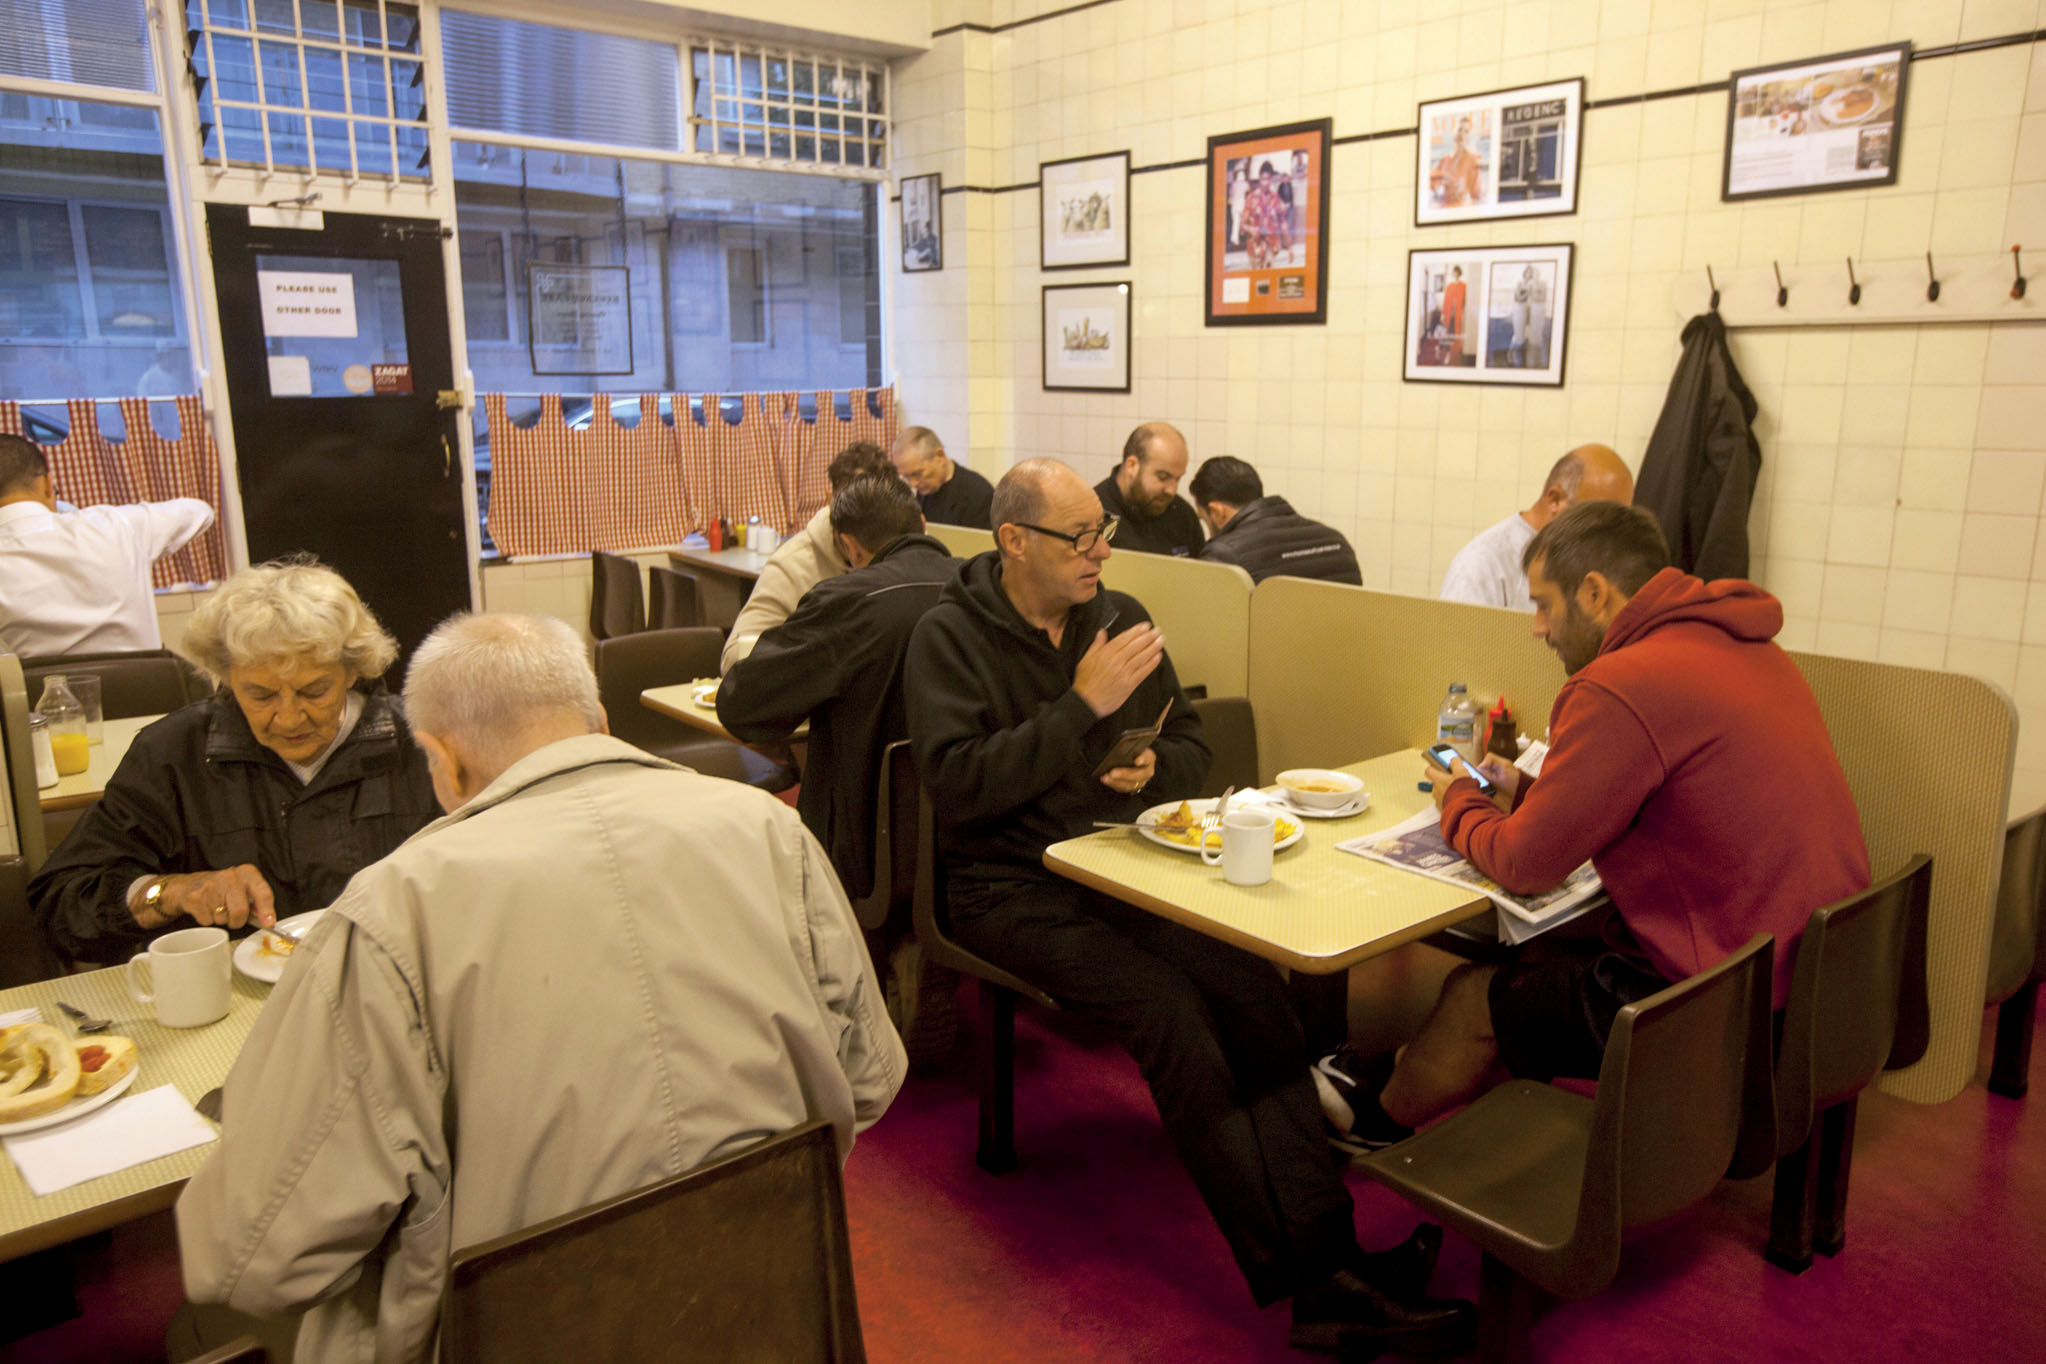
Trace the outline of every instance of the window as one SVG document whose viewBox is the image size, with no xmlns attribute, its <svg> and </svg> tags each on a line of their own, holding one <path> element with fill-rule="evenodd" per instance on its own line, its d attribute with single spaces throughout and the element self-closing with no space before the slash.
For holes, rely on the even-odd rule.
<svg viewBox="0 0 2046 1364">
<path fill-rule="evenodd" d="M 156 209 L 84 204 L 80 208 L 100 336 L 112 338 L 167 338 L 177 334 L 177 314 L 162 211 Z"/>
<path fill-rule="evenodd" d="M 728 248 L 726 255 L 731 342 L 736 345 L 757 345 L 767 343 L 767 287 L 765 254 L 758 248 Z"/>
<path fill-rule="evenodd" d="M 828 165 L 879 167 L 884 165 L 887 128 L 883 106 L 884 70 L 854 61 L 765 49 L 710 44 L 693 49 L 692 146 L 698 151 Z"/>
<path fill-rule="evenodd" d="M 442 46 L 450 124 L 463 129 L 550 137 L 609 145 L 673 149 L 679 147 L 679 68 L 672 44 L 490 17 L 445 8 L 441 13 Z"/>
<path fill-rule="evenodd" d="M 87 334 L 83 294 L 76 260 L 69 208 L 64 202 L 0 199 L 0 301 L 0 324 L 11 339 L 83 339 Z"/>
<path fill-rule="evenodd" d="M 464 301 L 465 333 L 471 341 L 507 341 L 511 338 L 509 305 L 505 267 L 504 234 L 500 232 L 464 230 L 460 235 L 459 246 L 461 281 Z"/>
<path fill-rule="evenodd" d="M 865 270 L 861 250 L 857 245 L 837 247 L 835 275 L 839 290 L 839 339 L 841 346 L 862 346 L 866 343 L 870 324 L 868 315 L 870 286 L 877 282 L 872 274 Z M 871 300 L 878 312 L 878 297 Z"/>
<path fill-rule="evenodd" d="M 154 91 L 155 85 L 143 0 L 0 0 L 0 74 L 59 82 L 74 82 L 138 91 Z"/>
</svg>

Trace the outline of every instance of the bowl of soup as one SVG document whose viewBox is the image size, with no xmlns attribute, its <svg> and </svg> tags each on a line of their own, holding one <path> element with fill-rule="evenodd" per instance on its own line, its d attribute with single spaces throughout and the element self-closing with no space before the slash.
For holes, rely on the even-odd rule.
<svg viewBox="0 0 2046 1364">
<path fill-rule="evenodd" d="M 1290 800 L 1304 807 L 1318 809 L 1338 809 L 1353 802 L 1363 789 L 1363 780 L 1351 774 L 1330 769 L 1292 769 L 1278 773 L 1276 783 Z"/>
</svg>

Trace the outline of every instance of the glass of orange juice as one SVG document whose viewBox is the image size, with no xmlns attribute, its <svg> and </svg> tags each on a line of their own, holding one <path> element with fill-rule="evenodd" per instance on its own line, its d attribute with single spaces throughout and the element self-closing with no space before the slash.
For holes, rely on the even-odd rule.
<svg viewBox="0 0 2046 1364">
<path fill-rule="evenodd" d="M 82 730 L 74 732 L 61 732 L 51 735 L 51 746 L 59 777 L 82 774 L 88 769 L 90 756 L 90 740 Z"/>
</svg>

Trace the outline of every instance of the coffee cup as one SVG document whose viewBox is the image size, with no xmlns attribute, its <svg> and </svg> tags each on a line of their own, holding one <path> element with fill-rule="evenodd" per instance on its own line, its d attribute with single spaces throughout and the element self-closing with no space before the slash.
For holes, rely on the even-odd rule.
<svg viewBox="0 0 2046 1364">
<path fill-rule="evenodd" d="M 1274 861 L 1275 817 L 1269 809 L 1247 807 L 1229 811 L 1221 820 L 1219 846 L 1211 857 L 1211 848 L 1204 844 L 1201 850 L 1202 861 L 1211 866 L 1220 865 L 1227 883 L 1244 886 L 1263 885 L 1271 879 Z"/>
<path fill-rule="evenodd" d="M 153 1004 L 159 1023 L 169 1027 L 197 1027 L 212 1023 L 228 1013 L 231 990 L 231 956 L 227 931 L 218 927 L 195 927 L 168 933 L 152 941 L 146 951 L 133 956 L 127 967 L 127 982 L 131 995 L 140 1003 Z"/>
</svg>

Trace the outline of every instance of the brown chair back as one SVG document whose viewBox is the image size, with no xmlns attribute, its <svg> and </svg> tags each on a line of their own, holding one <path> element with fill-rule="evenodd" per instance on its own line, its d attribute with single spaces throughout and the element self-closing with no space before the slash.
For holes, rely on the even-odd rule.
<svg viewBox="0 0 2046 1364">
<path fill-rule="evenodd" d="M 790 783 L 777 763 L 736 743 L 686 726 L 681 722 L 648 709 L 639 698 L 645 689 L 717 675 L 723 634 L 713 626 L 645 631 L 596 642 L 593 666 L 612 735 L 657 756 L 711 775 L 778 791 Z"/>
<path fill-rule="evenodd" d="M 27 874 L 32 876 L 48 855 L 29 727 L 30 705 L 19 658 L 0 652 L 0 759 L 4 759 L 7 810 L 0 823 L 0 852 L 15 852 L 23 859 Z"/>
<path fill-rule="evenodd" d="M 652 564 L 648 569 L 648 612 L 647 625 L 649 629 L 690 628 L 702 623 L 696 577 L 692 574 Z"/>
<path fill-rule="evenodd" d="M 2046 806 L 2007 826 L 1992 933 L 1989 972 L 1985 992 L 1985 1004 L 1998 1004 L 2014 995 L 2027 981 L 2046 973 L 2046 933 L 2041 932 L 2042 918 L 2046 918 L 2046 906 L 2042 906 L 2041 892 L 2046 886 Z"/>
<path fill-rule="evenodd" d="M 868 893 L 851 901 L 861 928 L 878 932 L 897 916 L 907 927 L 918 874 L 918 803 L 920 789 L 909 740 L 897 740 L 884 747 L 876 776 L 875 831 L 872 866 L 873 882 Z"/>
<path fill-rule="evenodd" d="M 53 674 L 98 677 L 101 683 L 103 718 L 110 719 L 163 715 L 211 694 L 211 684 L 185 661 L 167 649 L 123 653 L 104 653 L 28 658 L 21 662 L 32 700 L 40 701 L 44 679 Z"/>
<path fill-rule="evenodd" d="M 864 1361 L 837 1148 L 831 1124 L 815 1119 L 740 1154 L 453 1256 L 442 1328 L 442 1364 L 495 1364 L 503 1360 L 758 1361 L 762 1364 L 860 1364 Z"/>
<path fill-rule="evenodd" d="M 646 628 L 645 612 L 638 564 L 626 557 L 599 551 L 591 555 L 593 573 L 589 625 L 591 636 L 599 641 L 630 635 Z"/>
<path fill-rule="evenodd" d="M 29 873 L 21 856 L 0 856 L 0 989 L 55 978 L 65 969 L 32 915 L 26 891 Z"/>
<path fill-rule="evenodd" d="M 1254 718 L 1250 701 L 1245 696 L 1229 697 L 1203 697 L 1192 702 L 1194 711 L 1201 721 L 1205 738 L 1213 757 L 1205 782 L 1197 794 L 1201 797 L 1217 797 L 1231 785 L 1240 790 L 1254 788 L 1260 784 L 1259 756 Z"/>
</svg>

